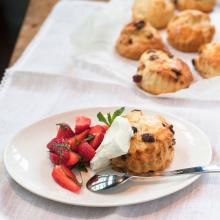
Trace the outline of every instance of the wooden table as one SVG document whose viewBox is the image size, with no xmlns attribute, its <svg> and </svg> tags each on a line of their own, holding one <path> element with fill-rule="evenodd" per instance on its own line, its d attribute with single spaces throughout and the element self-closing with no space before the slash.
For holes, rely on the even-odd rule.
<svg viewBox="0 0 220 220">
<path fill-rule="evenodd" d="M 49 13 L 54 5 L 59 1 L 57 0 L 30 0 L 30 1 L 26 14 L 21 30 L 19 34 L 17 42 L 11 59 L 10 64 L 11 65 L 16 61 L 33 38 L 39 29 Z"/>
<path fill-rule="evenodd" d="M 33 38 L 38 31 L 44 21 L 53 7 L 59 0 L 30 0 L 30 1 L 26 14 L 25 18 L 16 43 L 14 51 L 11 58 L 10 65 L 13 65 L 22 53 Z M 98 1 L 110 1 L 108 0 L 95 0 Z"/>
</svg>

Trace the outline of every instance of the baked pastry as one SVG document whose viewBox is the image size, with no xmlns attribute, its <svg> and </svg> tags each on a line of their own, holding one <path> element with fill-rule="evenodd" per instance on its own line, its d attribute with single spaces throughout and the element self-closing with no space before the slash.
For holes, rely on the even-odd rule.
<svg viewBox="0 0 220 220">
<path fill-rule="evenodd" d="M 133 128 L 134 134 L 130 142 L 130 147 L 128 153 L 119 157 L 115 158 L 111 161 L 113 169 L 119 170 L 125 172 L 130 172 L 136 174 L 141 174 L 145 172 L 152 171 L 163 170 L 168 167 L 173 158 L 174 154 L 174 147 L 175 143 L 173 126 L 167 122 L 160 116 L 145 115 L 139 110 L 134 110 L 129 113 L 125 116 Z"/>
<path fill-rule="evenodd" d="M 166 0 L 135 0 L 133 6 L 132 11 L 134 20 L 143 20 L 147 21 L 153 26 L 158 29 L 165 28 L 170 20 L 174 14 L 174 6 L 170 1 Z"/>
<path fill-rule="evenodd" d="M 132 59 L 137 60 L 139 59 L 143 52 L 147 51 L 146 50 L 154 48 L 163 50 L 165 47 L 162 41 L 162 39 L 159 32 L 148 23 L 144 21 L 138 21 L 136 22 L 132 22 L 125 26 L 120 35 L 118 40 L 117 41 L 116 45 L 116 49 L 121 56 Z"/>
<path fill-rule="evenodd" d="M 168 25 L 167 29 L 168 33 L 168 40 L 171 45 L 175 48 L 181 51 L 186 52 L 194 52 L 198 51 L 199 47 L 202 45 L 211 41 L 215 32 L 215 28 L 214 27 L 211 23 L 209 16 L 206 14 L 197 10 L 185 10 L 172 18 Z"/>
<path fill-rule="evenodd" d="M 194 9 L 199 10 L 205 12 L 211 12 L 213 9 L 216 3 L 216 0 L 172 0 L 178 10 Z"/>
<path fill-rule="evenodd" d="M 192 74 L 187 64 L 181 60 L 177 58 L 172 57 L 162 51 L 156 50 L 148 50 L 142 55 L 139 61 L 139 65 L 138 67 L 137 74 L 133 76 L 133 81 L 142 89 L 150 93 L 157 94 L 175 92 L 178 90 L 185 88 L 189 86 L 193 79 Z"/>
<path fill-rule="evenodd" d="M 198 72 L 205 78 L 215 77 L 216 76 L 220 76 L 220 42 L 216 43 L 211 43 L 204 45 L 200 48 L 198 56 L 194 59 L 193 60 L 193 64 Z"/>
</svg>

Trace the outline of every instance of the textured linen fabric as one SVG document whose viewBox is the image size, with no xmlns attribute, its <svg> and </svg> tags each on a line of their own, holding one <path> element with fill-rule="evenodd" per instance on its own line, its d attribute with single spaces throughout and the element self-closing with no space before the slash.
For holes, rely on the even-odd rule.
<svg viewBox="0 0 220 220">
<path fill-rule="evenodd" d="M 3 151 L 15 133 L 23 127 L 40 119 L 48 116 L 57 113 L 83 107 L 96 106 L 116 106 L 128 105 L 128 106 L 152 108 L 156 110 L 171 113 L 194 123 L 206 133 L 210 140 L 213 148 L 213 163 L 220 163 L 220 155 L 219 151 L 220 139 L 220 125 L 219 104 L 212 102 L 208 103 L 194 102 L 191 106 L 190 102 L 174 100 L 170 103 L 162 99 L 148 100 L 139 94 L 135 94 L 130 88 L 124 86 L 83 80 L 42 73 L 18 72 L 13 72 L 7 74 L 7 79 L 2 90 L 0 98 L 1 107 L 0 110 L 0 171 L 0 217 L 3 219 L 40 219 L 44 218 L 48 219 L 125 219 L 129 218 L 134 219 L 205 219 L 209 218 L 211 212 L 211 219 L 219 219 L 220 215 L 218 205 L 220 193 L 220 176 L 216 175 L 207 175 L 202 177 L 196 182 L 184 189 L 172 195 L 150 202 L 125 207 L 105 208 L 91 208 L 72 206 L 59 203 L 47 200 L 33 194 L 24 189 L 12 180 L 8 175 L 3 164 Z M 203 104 L 204 108 L 200 109 Z"/>
<path fill-rule="evenodd" d="M 62 112 L 84 107 L 107 106 L 124 106 L 144 107 L 174 114 L 193 123 L 205 132 L 210 140 L 213 150 L 213 158 L 212 163 L 220 164 L 220 153 L 219 149 L 220 143 L 220 102 L 182 99 L 174 99 L 148 98 L 134 87 L 121 83 L 120 79 L 112 76 L 110 68 L 104 71 L 101 67 L 81 62 L 74 66 L 71 58 L 72 54 L 68 37 L 72 29 L 70 22 L 73 26 L 78 22 L 77 15 L 83 11 L 85 18 L 95 11 L 108 4 L 104 4 L 82 1 L 61 1 L 54 9 L 41 30 L 15 66 L 8 70 L 0 89 L 0 207 L 0 219 L 10 220 L 14 219 L 18 220 L 43 219 L 51 220 L 80 219 L 110 219 L 114 220 L 133 219 L 161 219 L 165 220 L 206 219 L 220 220 L 219 206 L 220 188 L 220 176 L 216 174 L 203 176 L 189 186 L 180 191 L 166 197 L 153 201 L 130 206 L 109 208 L 91 208 L 67 205 L 45 199 L 35 195 L 21 187 L 8 175 L 3 163 L 3 152 L 13 136 L 21 129 L 29 124 L 51 115 Z"/>
</svg>

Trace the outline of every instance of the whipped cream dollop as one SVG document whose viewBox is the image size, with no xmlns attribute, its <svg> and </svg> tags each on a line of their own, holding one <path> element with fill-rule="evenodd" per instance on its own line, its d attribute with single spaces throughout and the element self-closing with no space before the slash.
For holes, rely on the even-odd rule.
<svg viewBox="0 0 220 220">
<path fill-rule="evenodd" d="M 127 154 L 130 147 L 130 140 L 133 135 L 133 132 L 131 126 L 126 118 L 119 116 L 117 117 L 116 117 L 109 129 L 108 129 L 102 142 L 98 149 L 97 148 L 96 154 L 90 163 L 91 167 L 91 169 L 95 171 L 100 170 L 106 167 L 110 164 L 111 159 L 122 155 Z"/>
</svg>

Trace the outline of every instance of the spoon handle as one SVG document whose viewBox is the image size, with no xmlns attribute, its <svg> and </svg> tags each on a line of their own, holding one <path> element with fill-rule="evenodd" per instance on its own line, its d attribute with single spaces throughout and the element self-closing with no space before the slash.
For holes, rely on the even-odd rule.
<svg viewBox="0 0 220 220">
<path fill-rule="evenodd" d="M 139 176 L 135 176 L 131 175 L 131 177 L 138 178 L 152 177 L 159 176 L 172 176 L 188 174 L 195 174 L 212 173 L 216 173 L 220 172 L 220 166 L 215 165 L 212 165 L 208 166 L 198 166 L 189 168 L 181 169 L 170 171 L 157 171 L 147 172 Z"/>
</svg>

